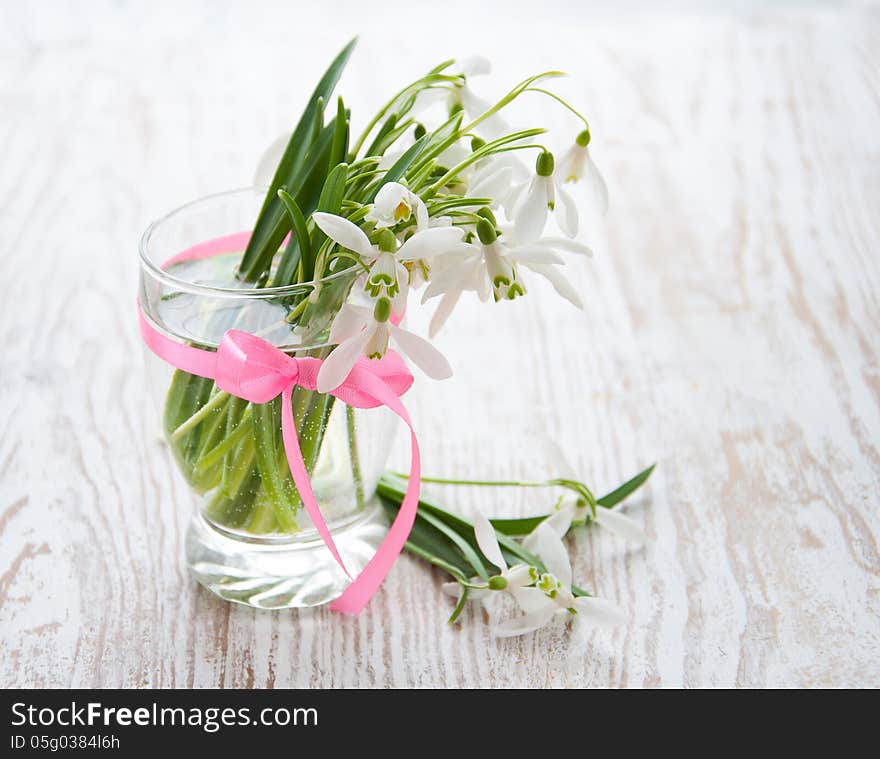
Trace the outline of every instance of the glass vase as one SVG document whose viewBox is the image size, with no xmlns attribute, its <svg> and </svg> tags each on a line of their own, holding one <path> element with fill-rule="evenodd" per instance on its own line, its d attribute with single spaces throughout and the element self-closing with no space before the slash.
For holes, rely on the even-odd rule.
<svg viewBox="0 0 880 759">
<path fill-rule="evenodd" d="M 212 381 L 174 368 L 145 348 L 148 384 L 159 414 L 161 429 L 179 472 L 196 498 L 196 506 L 186 537 L 186 561 L 197 581 L 224 599 L 261 608 L 307 607 L 328 603 L 340 595 L 348 581 L 310 521 L 288 467 L 281 433 L 281 398 L 257 405 L 223 392 Z M 332 320 L 359 274 L 355 268 L 342 269 L 314 281 L 283 287 L 259 287 L 236 280 L 236 268 L 264 198 L 265 190 L 245 189 L 208 196 L 177 209 L 150 226 L 141 240 L 140 304 L 146 323 L 173 341 L 214 351 L 228 328 L 256 334 L 291 356 L 324 358 L 330 350 L 327 339 Z M 349 571 L 354 575 L 367 564 L 387 531 L 375 490 L 386 463 L 398 420 L 388 409 L 354 409 L 332 396 L 296 387 L 291 395 L 295 426 L 318 505 Z"/>
</svg>

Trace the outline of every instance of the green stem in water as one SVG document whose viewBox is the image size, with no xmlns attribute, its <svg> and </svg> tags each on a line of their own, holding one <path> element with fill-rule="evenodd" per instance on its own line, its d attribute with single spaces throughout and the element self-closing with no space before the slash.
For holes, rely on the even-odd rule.
<svg viewBox="0 0 880 759">
<path fill-rule="evenodd" d="M 357 506 L 359 510 L 364 508 L 365 498 L 361 472 L 358 451 L 355 423 L 355 414 L 353 406 L 346 406 L 346 421 L 349 453 L 350 463 L 352 471 Z"/>
</svg>

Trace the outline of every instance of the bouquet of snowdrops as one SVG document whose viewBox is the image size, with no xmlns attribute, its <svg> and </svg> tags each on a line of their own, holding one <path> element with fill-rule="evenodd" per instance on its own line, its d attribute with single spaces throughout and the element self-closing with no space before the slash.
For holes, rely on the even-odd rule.
<svg viewBox="0 0 880 759">
<path fill-rule="evenodd" d="M 355 138 L 345 101 L 330 96 L 353 49 L 353 41 L 338 54 L 317 86 L 293 132 L 269 151 L 258 173 L 269 188 L 233 275 L 240 288 L 277 288 L 309 284 L 301 293 L 284 297 L 284 320 L 272 326 L 275 345 L 324 344 L 309 354 L 321 359 L 316 391 L 296 387 L 292 401 L 304 461 L 310 475 L 319 459 L 336 390 L 361 358 L 381 359 L 391 347 L 434 380 L 451 376 L 450 364 L 426 338 L 407 330 L 401 323 L 412 290 L 421 289 L 421 303 L 434 305 L 428 338 L 435 336 L 462 297 L 471 294 L 486 302 L 514 300 L 527 294 L 531 277 L 545 277 L 560 295 L 580 307 L 578 294 L 563 272 L 567 256 L 589 256 L 589 249 L 576 240 L 580 213 L 566 185 L 581 182 L 585 198 L 605 210 L 606 188 L 590 157 L 591 133 L 586 119 L 546 84 L 562 73 L 551 70 L 523 79 L 494 104 L 483 102 L 472 90 L 472 79 L 489 68 L 484 60 L 445 61 L 392 96 Z M 610 509 L 647 479 L 649 469 L 603 499 L 595 499 L 587 485 L 567 478 L 540 483 L 471 483 L 568 488 L 573 497 L 546 518 L 470 522 L 424 501 L 406 548 L 452 574 L 459 599 L 452 618 L 457 618 L 467 599 L 483 599 L 494 590 L 511 593 L 526 615 L 498 628 L 503 635 L 531 631 L 560 615 L 583 613 L 610 619 L 609 609 L 574 585 L 561 537 L 573 526 L 599 520 L 637 538 L 638 528 Z M 220 391 L 212 381 L 177 369 L 165 404 L 165 430 L 179 465 L 192 486 L 210 497 L 206 513 L 215 524 L 257 536 L 297 532 L 301 501 L 284 457 L 279 430 L 279 399 L 257 405 Z M 546 130 L 539 126 L 511 130 L 505 123 L 503 109 L 528 92 L 569 111 L 575 124 L 566 150 L 557 158 L 542 140 Z M 390 514 L 398 508 L 405 488 L 400 477 L 387 475 L 378 489 Z M 358 482 L 358 453 L 350 424 L 349 447 L 352 476 Z M 437 124 L 424 117 L 440 99 L 448 105 Z M 551 215 L 562 234 L 544 234 Z"/>
</svg>

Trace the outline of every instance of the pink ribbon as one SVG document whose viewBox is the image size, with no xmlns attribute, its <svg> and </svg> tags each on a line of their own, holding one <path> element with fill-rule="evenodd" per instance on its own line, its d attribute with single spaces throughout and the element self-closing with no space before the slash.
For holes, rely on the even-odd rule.
<svg viewBox="0 0 880 759">
<path fill-rule="evenodd" d="M 180 370 L 213 380 L 225 392 L 256 404 L 269 402 L 280 395 L 282 399 L 282 436 L 290 471 L 305 508 L 322 539 L 341 568 L 350 577 L 316 501 L 297 437 L 292 406 L 292 390 L 298 385 L 314 392 L 322 359 L 310 357 L 292 357 L 256 335 L 238 330 L 228 330 L 223 336 L 216 352 L 195 348 L 172 340 L 153 327 L 139 309 L 140 332 L 145 343 L 153 353 Z M 411 464 L 407 489 L 398 514 L 376 553 L 363 570 L 331 605 L 332 610 L 357 615 L 378 589 L 405 545 L 416 518 L 420 487 L 420 451 L 413 425 L 400 398 L 412 384 L 414 378 L 398 354 L 389 350 L 381 360 L 359 358 L 346 380 L 330 394 L 352 407 L 365 409 L 385 406 L 405 422 L 411 434 Z M 240 248 L 241 235 L 233 235 L 202 243 L 176 256 L 167 263 L 210 256 Z"/>
</svg>

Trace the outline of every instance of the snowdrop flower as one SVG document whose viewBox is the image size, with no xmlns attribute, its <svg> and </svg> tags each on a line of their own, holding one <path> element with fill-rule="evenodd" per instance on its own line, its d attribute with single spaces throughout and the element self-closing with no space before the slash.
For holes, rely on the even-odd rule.
<svg viewBox="0 0 880 759">
<path fill-rule="evenodd" d="M 315 212 L 312 217 L 316 224 L 325 234 L 339 245 L 360 254 L 366 263 L 372 264 L 366 279 L 365 288 L 374 298 L 385 297 L 394 298 L 394 311 L 400 314 L 406 294 L 406 288 L 409 276 L 404 263 L 421 260 L 426 260 L 456 247 L 461 242 L 462 230 L 452 226 L 432 227 L 418 230 L 399 247 L 395 235 L 387 228 L 380 231 L 378 244 L 374 245 L 360 227 L 343 217 L 323 212 Z M 421 213 L 416 205 L 417 216 Z"/>
<path fill-rule="evenodd" d="M 499 237 L 495 224 L 494 216 L 489 209 L 480 209 L 482 217 L 476 226 L 478 243 L 466 243 L 449 252 L 438 260 L 456 257 L 456 262 L 445 266 L 434 272 L 423 296 L 423 302 L 439 295 L 443 296 L 432 319 L 429 333 L 432 337 L 443 325 L 464 291 L 475 291 L 483 301 L 492 293 L 496 300 L 511 300 L 526 293 L 518 266 L 531 270 L 547 279 L 560 294 L 578 307 L 583 307 L 578 293 L 561 271 L 564 261 L 559 254 L 559 250 L 591 256 L 590 249 L 574 241 L 563 238 L 541 238 L 522 245 L 502 242 L 507 233 Z"/>
<path fill-rule="evenodd" d="M 393 227 L 400 222 L 409 220 L 415 212 L 418 228 L 422 229 L 428 227 L 428 212 L 424 201 L 402 184 L 395 182 L 388 182 L 381 187 L 364 220 L 374 222 L 377 228 L 384 228 Z"/>
<path fill-rule="evenodd" d="M 572 574 L 570 559 L 561 538 L 544 520 L 527 538 L 535 553 L 540 557 L 548 571 L 540 576 L 533 587 L 519 588 L 514 594 L 517 604 L 526 614 L 501 623 L 492 630 L 498 637 L 509 637 L 530 633 L 556 620 L 574 615 L 595 625 L 604 626 L 614 626 L 625 621 L 625 617 L 616 605 L 605 600 L 585 596 L 577 597 L 571 592 Z"/>
<path fill-rule="evenodd" d="M 584 180 L 590 193 L 595 199 L 601 212 L 606 214 L 608 206 L 608 193 L 606 184 L 598 169 L 590 156 L 589 150 L 590 132 L 586 129 L 578 135 L 574 144 L 564 153 L 559 162 L 557 172 L 563 182 L 577 182 Z"/>
<path fill-rule="evenodd" d="M 348 303 L 344 304 L 335 318 L 331 327 L 329 341 L 338 345 L 323 362 L 317 377 L 317 392 L 324 393 L 332 391 L 346 379 L 360 356 L 364 355 L 370 358 L 382 358 L 389 347 L 389 342 L 393 341 L 399 352 L 406 356 L 429 376 L 435 379 L 445 379 L 452 375 L 451 367 L 443 355 L 424 339 L 390 322 L 391 310 L 391 301 L 384 297 L 377 300 L 373 309 Z"/>
<path fill-rule="evenodd" d="M 593 518 L 591 510 L 584 500 L 576 497 L 572 497 L 564 500 L 556 512 L 543 521 L 560 539 L 566 535 L 572 525 L 582 524 Z M 595 522 L 622 538 L 638 544 L 643 544 L 647 542 L 647 537 L 642 527 L 634 520 L 622 514 L 619 510 L 600 507 L 596 509 Z M 536 549 L 536 545 L 527 537 L 523 544 L 528 550 Z"/>
<path fill-rule="evenodd" d="M 462 109 L 470 119 L 477 118 L 491 107 L 490 103 L 475 94 L 470 86 L 470 79 L 475 76 L 488 75 L 491 71 L 491 64 L 489 60 L 480 56 L 475 56 L 458 61 L 458 72 L 464 75 L 464 82 L 451 89 L 449 97 L 449 105 L 450 111 Z M 482 130 L 488 135 L 495 137 L 510 131 L 504 119 L 496 113 L 481 123 Z"/>
<path fill-rule="evenodd" d="M 526 186 L 520 189 L 516 197 L 514 214 L 517 237 L 522 240 L 532 240 L 540 237 L 544 229 L 549 212 L 553 211 L 560 228 L 567 237 L 573 238 L 578 232 L 578 211 L 573 198 L 558 182 L 555 169 L 555 160 L 551 152 L 545 151 L 539 154 L 536 163 L 536 173 Z"/>
<path fill-rule="evenodd" d="M 491 576 L 484 587 L 468 588 L 468 601 L 482 601 L 494 591 L 502 591 L 513 594 L 537 581 L 539 574 L 537 569 L 521 562 L 509 568 L 504 558 L 495 531 L 488 518 L 478 513 L 473 520 L 474 531 L 478 547 L 487 559 L 500 570 L 498 575 Z M 460 584 L 456 582 L 444 583 L 443 590 L 447 595 L 458 596 L 460 591 Z M 473 584 L 479 583 L 479 579 L 474 579 Z"/>
</svg>

